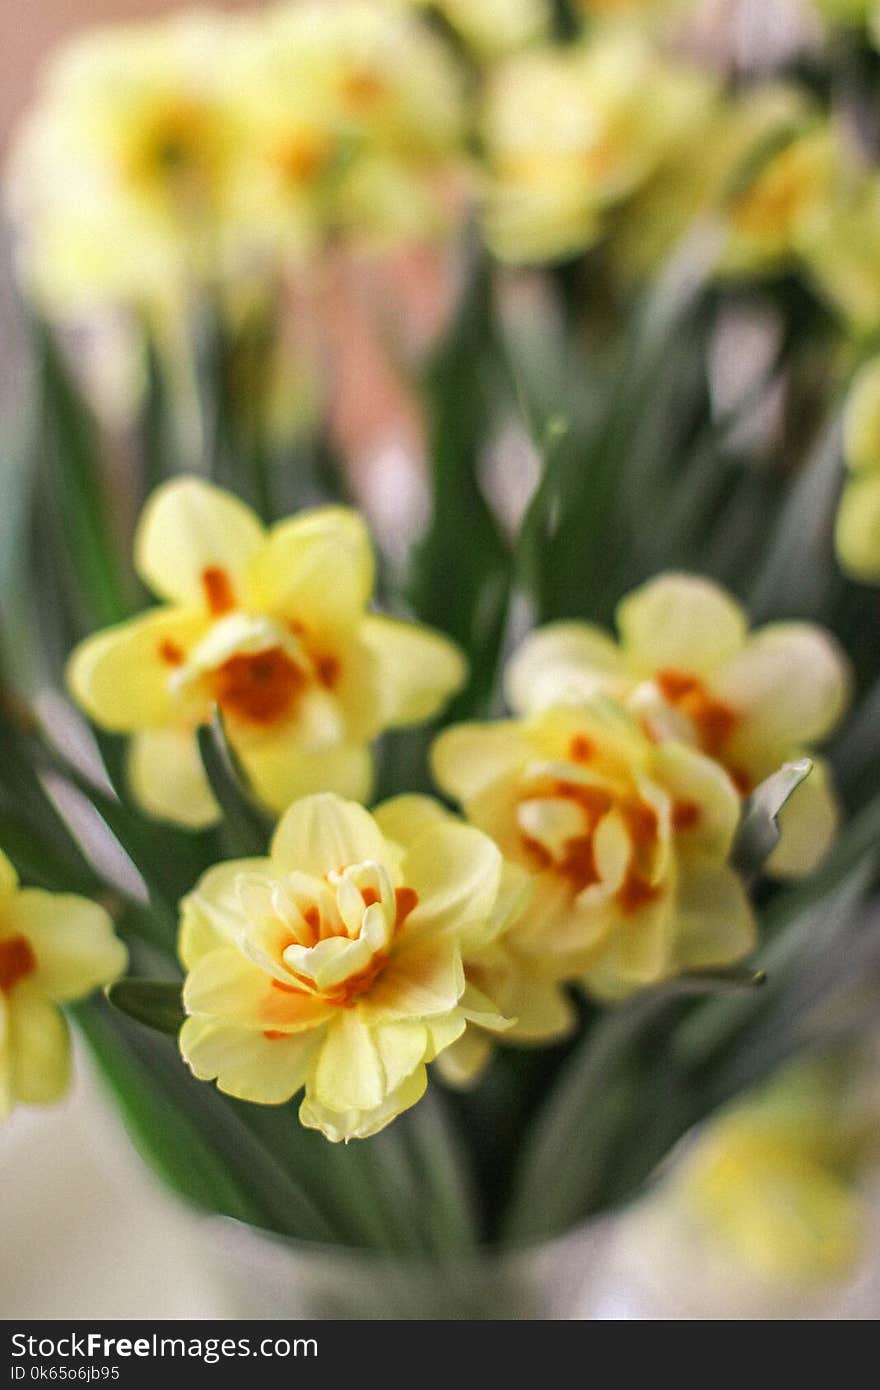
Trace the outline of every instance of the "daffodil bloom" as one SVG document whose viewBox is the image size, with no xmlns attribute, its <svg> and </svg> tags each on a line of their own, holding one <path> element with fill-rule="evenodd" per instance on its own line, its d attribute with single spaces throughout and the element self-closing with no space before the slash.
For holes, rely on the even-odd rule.
<svg viewBox="0 0 880 1390">
<path fill-rule="evenodd" d="M 47 67 L 40 98 L 24 120 L 13 147 L 7 182 L 7 198 L 19 235 L 19 258 L 27 285 L 51 309 L 68 312 L 114 299 L 168 303 L 193 278 L 216 273 L 221 257 L 221 228 L 228 215 L 245 134 L 236 104 L 237 85 L 230 73 L 238 39 L 247 21 L 203 12 L 186 12 L 155 22 L 117 25 L 88 32 L 64 48 Z"/>
<path fill-rule="evenodd" d="M 796 136 L 762 162 L 753 177 L 731 200 L 728 212 L 729 236 L 722 260 L 722 271 L 736 274 L 778 270 L 808 245 L 815 222 L 832 196 L 844 157 L 835 132 L 828 126 L 820 125 Z"/>
<path fill-rule="evenodd" d="M 12 864 L 0 851 L 0 1119 L 5 1118 L 17 1103 L 44 1104 L 57 1100 L 67 1090 L 70 1074 L 70 1043 L 67 1025 L 58 1004 L 80 999 L 98 987 L 110 983 L 125 971 L 127 956 L 124 945 L 115 937 L 109 914 L 97 904 L 78 896 L 20 887 Z"/>
<path fill-rule="evenodd" d="M 135 538 L 137 572 L 163 601 L 159 607 L 84 641 L 72 655 L 68 671 L 69 686 L 85 711 L 103 728 L 132 735 L 129 772 L 136 797 L 149 812 L 193 827 L 213 823 L 219 813 L 200 765 L 194 731 L 219 706 L 231 739 L 260 799 L 279 812 L 297 795 L 326 788 L 363 800 L 368 796 L 373 766 L 369 742 L 386 727 L 421 721 L 436 712 L 463 679 L 463 661 L 452 643 L 433 631 L 366 611 L 373 587 L 373 558 L 366 529 L 357 512 L 335 507 L 305 512 L 265 530 L 253 512 L 235 497 L 195 478 L 185 477 L 162 486 L 148 502 Z"/>
<path fill-rule="evenodd" d="M 864 1158 L 864 1139 L 859 1139 L 840 1099 L 849 1093 L 833 1067 L 825 1076 L 821 1068 L 799 1065 L 785 1071 L 757 1096 L 743 1101 L 708 1125 L 697 1138 L 672 1177 L 676 1199 L 696 1221 L 705 1238 L 767 1281 L 807 1286 L 840 1277 L 854 1265 L 862 1242 L 864 1204 L 855 1179 Z M 865 1133 L 874 1129 L 875 1115 Z"/>
<path fill-rule="evenodd" d="M 466 981 L 491 1000 L 510 1024 L 504 1031 L 504 1042 L 528 1046 L 548 1044 L 564 1037 L 575 1027 L 576 1015 L 564 986 L 552 969 L 548 974 L 545 952 L 537 949 L 528 928 L 531 905 L 531 874 L 519 865 L 505 861 L 498 896 L 487 933 L 467 944 L 462 953 Z M 459 820 L 431 797 L 404 794 L 385 803 L 374 814 L 386 837 L 405 850 L 427 831 L 435 826 L 460 824 Z M 437 1069 L 446 1080 L 457 1086 L 473 1085 L 487 1064 L 497 1041 L 497 1027 L 481 1027 L 477 1020 L 438 1058 Z"/>
<path fill-rule="evenodd" d="M 880 358 L 874 358 L 862 367 L 855 379 L 847 401 L 844 424 L 844 450 L 847 463 L 853 475 L 845 484 L 837 516 L 835 535 L 837 552 L 842 568 L 856 580 L 880 582 Z"/>
<path fill-rule="evenodd" d="M 646 179 L 678 136 L 686 130 L 703 101 L 704 84 L 688 71 L 663 63 L 636 32 L 612 32 L 594 43 L 531 49 L 497 66 L 490 79 L 483 124 L 489 173 L 484 216 L 486 237 L 495 255 L 512 262 L 542 261 L 568 255 L 589 246 L 601 234 L 603 210 L 630 194 Z"/>
<path fill-rule="evenodd" d="M 283 1104 L 305 1087 L 299 1119 L 334 1141 L 370 1136 L 420 1099 L 426 1087 L 426 1065 L 462 1035 L 470 1018 L 485 1026 L 506 1026 L 493 1003 L 465 980 L 461 955 L 491 935 L 502 870 L 501 854 L 488 838 L 471 827 L 446 822 L 424 823 L 405 850 L 385 837 L 378 822 L 364 809 L 329 793 L 296 801 L 279 823 L 268 858 L 225 863 L 207 872 L 183 905 L 180 951 L 187 973 L 183 999 L 189 1016 L 180 1033 L 180 1049 L 195 1075 L 242 1099 L 264 1104 Z"/>
<path fill-rule="evenodd" d="M 603 697 L 581 703 L 552 707 L 527 719 L 455 726 L 440 735 L 433 748 L 433 770 L 440 788 L 460 801 L 469 820 L 492 836 L 507 859 L 530 871 L 534 894 L 518 936 L 532 955 L 541 955 L 544 975 L 566 980 L 583 975 L 594 990 L 615 994 L 653 983 L 688 969 L 723 965 L 744 956 L 754 944 L 754 924 L 747 896 L 727 860 L 739 818 L 740 800 L 724 770 L 712 759 L 680 742 L 652 743 L 631 714 Z"/>
<path fill-rule="evenodd" d="M 679 740 L 696 747 L 723 766 L 736 790 L 744 797 L 785 761 L 799 756 L 830 733 L 845 708 L 849 690 L 848 662 L 831 635 L 815 625 L 800 622 L 772 623 L 749 634 L 746 614 L 737 602 L 715 583 L 686 574 L 665 574 L 627 595 L 618 608 L 619 645 L 603 630 L 582 622 L 557 622 L 534 632 L 516 653 L 506 673 L 506 695 L 513 711 L 526 714 L 566 699 L 579 700 L 601 690 L 625 702 L 653 741 Z M 837 826 L 837 807 L 826 766 L 817 758 L 810 774 L 782 810 L 782 839 L 768 862 L 774 874 L 799 876 L 810 872 L 826 852 Z"/>
</svg>

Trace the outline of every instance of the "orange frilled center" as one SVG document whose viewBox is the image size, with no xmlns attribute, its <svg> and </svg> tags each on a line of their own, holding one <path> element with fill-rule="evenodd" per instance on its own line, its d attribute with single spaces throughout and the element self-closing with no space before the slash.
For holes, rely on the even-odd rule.
<svg viewBox="0 0 880 1390">
<path fill-rule="evenodd" d="M 26 978 L 36 970 L 37 962 L 33 950 L 28 940 L 21 935 L 0 940 L 0 992 L 7 994 L 22 980 Z"/>
<path fill-rule="evenodd" d="M 730 764 L 725 755 L 729 743 L 740 723 L 739 714 L 735 709 L 712 694 L 700 680 L 688 673 L 667 669 L 659 672 L 655 678 L 657 687 L 666 702 L 686 717 L 693 727 L 700 749 L 709 756 L 722 763 L 741 796 L 747 795 L 752 789 L 752 779 L 743 769 Z"/>
</svg>

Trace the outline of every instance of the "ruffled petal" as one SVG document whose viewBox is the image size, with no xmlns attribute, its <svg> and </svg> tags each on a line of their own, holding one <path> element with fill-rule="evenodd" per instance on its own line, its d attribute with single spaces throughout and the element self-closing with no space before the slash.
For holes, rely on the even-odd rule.
<svg viewBox="0 0 880 1390">
<path fill-rule="evenodd" d="M 361 806 L 330 793 L 322 793 L 306 797 L 292 805 L 280 821 L 272 841 L 272 860 L 283 871 L 297 870 L 320 878 L 330 872 L 367 861 L 377 862 L 393 870 L 392 858 L 374 818 Z"/>
<path fill-rule="evenodd" d="M 715 584 L 692 575 L 672 573 L 659 576 L 628 595 L 617 608 L 617 624 L 627 659 L 637 673 L 648 676 L 663 670 L 702 675 L 709 675 L 722 663 L 732 658 L 743 645 L 747 632 L 747 618 L 740 605 Z"/>
<path fill-rule="evenodd" d="M 381 1105 L 388 1093 L 384 1070 L 373 1031 L 364 1020 L 360 1009 L 338 1010 L 324 1038 L 309 1089 L 319 1103 L 334 1111 L 369 1110 Z"/>
<path fill-rule="evenodd" d="M 32 977 L 34 984 L 44 993 L 56 1000 L 75 1000 L 118 978 L 127 966 L 127 950 L 115 935 L 112 920 L 107 912 L 97 904 L 76 895 L 50 893 L 37 889 L 24 889 L 18 893 L 7 911 L 7 920 L 27 937 L 36 958 L 36 969 Z"/>
<path fill-rule="evenodd" d="M 267 876 L 271 873 L 271 860 L 267 858 L 251 858 L 222 863 L 211 868 L 200 878 L 196 887 L 183 901 L 178 951 L 182 963 L 188 970 L 208 951 L 234 942 L 243 925 L 238 885 L 243 874 Z"/>
<path fill-rule="evenodd" d="M 414 1105 L 422 1098 L 427 1086 L 427 1074 L 425 1066 L 421 1066 L 395 1090 L 384 1098 L 380 1104 L 372 1108 L 340 1112 L 322 1104 L 309 1088 L 299 1110 L 299 1120 L 304 1127 L 320 1130 L 330 1142 L 346 1142 L 352 1139 L 368 1138 L 382 1130 L 401 1113 Z"/>
<path fill-rule="evenodd" d="M 136 733 L 130 743 L 128 757 L 128 775 L 133 794 L 142 807 L 151 815 L 194 829 L 205 828 L 219 820 L 220 811 L 209 785 L 199 758 L 196 740 L 193 733 L 176 729 L 149 729 Z"/>
<path fill-rule="evenodd" d="M 449 938 L 432 936 L 425 939 L 418 938 L 408 949 L 397 949 L 360 1008 L 371 1020 L 428 1019 L 448 1013 L 456 1008 L 465 988 L 465 980 L 457 943 Z"/>
<path fill-rule="evenodd" d="M 201 1017 L 186 1019 L 180 1033 L 179 1044 L 182 1055 L 198 1080 L 216 1081 L 220 1091 L 240 1099 L 261 1104 L 283 1104 L 304 1086 L 320 1037 L 314 1033 L 267 1037 L 264 1033 Z"/>
<path fill-rule="evenodd" d="M 385 838 L 405 850 L 422 835 L 440 825 L 456 823 L 456 818 L 437 800 L 428 796 L 416 794 L 403 794 L 383 802 L 373 810 L 373 815 Z"/>
<path fill-rule="evenodd" d="M 297 1033 L 311 1029 L 327 1020 L 334 1012 L 329 1006 L 313 995 L 278 987 L 277 982 L 233 947 L 221 946 L 201 957 L 189 972 L 184 987 L 183 997 L 186 1012 L 228 1022 L 238 1028 Z"/>
<path fill-rule="evenodd" d="M 581 622 L 559 622 L 538 629 L 526 638 L 507 665 L 504 676 L 504 690 L 508 705 L 518 715 L 531 715 L 555 704 L 587 700 L 599 691 L 613 691 L 627 674 L 616 642 L 599 628 Z"/>
<path fill-rule="evenodd" d="M 247 588 L 250 601 L 258 609 L 301 623 L 308 633 L 344 632 L 359 622 L 374 587 L 374 562 L 372 548 L 366 526 L 357 511 L 339 507 L 329 507 L 310 511 L 272 526 L 266 543 L 253 558 Z"/>
<path fill-rule="evenodd" d="M 677 970 L 702 969 L 728 965 L 748 955 L 756 946 L 756 924 L 747 894 L 737 875 L 727 866 L 708 865 L 691 865 L 682 877 L 675 912 L 674 964 Z"/>
<path fill-rule="evenodd" d="M 441 1076 L 449 1085 L 462 1089 L 475 1086 L 491 1058 L 494 1048 L 493 1040 L 477 1027 L 467 1027 L 461 1036 L 438 1056 L 436 1065 Z"/>
<path fill-rule="evenodd" d="M 654 774 L 669 795 L 672 804 L 671 821 L 680 854 L 699 853 L 725 860 L 730 850 L 741 815 L 741 799 L 730 778 L 720 764 L 683 744 L 670 742 L 659 745 L 655 751 Z"/>
<path fill-rule="evenodd" d="M 94 722 L 107 729 L 124 732 L 164 725 L 176 718 L 175 699 L 171 689 L 171 677 L 206 631 L 207 618 L 198 611 L 168 608 L 156 610 L 134 620 L 112 627 L 81 643 L 71 655 L 66 672 L 67 683 L 78 704 Z"/>
<path fill-rule="evenodd" d="M 159 596 L 184 605 L 198 605 L 215 614 L 241 604 L 245 594 L 245 582 L 249 566 L 265 542 L 265 531 L 255 514 L 236 497 L 197 477 L 184 477 L 171 480 L 152 494 L 141 516 L 135 540 L 135 565 L 142 579 Z"/>
<path fill-rule="evenodd" d="M 466 928 L 485 932 L 499 893 L 503 864 L 500 852 L 491 839 L 476 828 L 451 822 L 439 825 L 417 838 L 404 856 L 401 866 L 402 881 L 418 893 L 418 902 L 407 920 L 407 930 L 437 933 L 454 930 L 459 934 Z"/>
<path fill-rule="evenodd" d="M 452 641 L 432 629 L 416 624 L 370 614 L 365 617 L 359 629 L 359 635 L 373 653 L 380 681 L 384 722 L 391 727 L 416 723 L 434 716 L 464 683 L 467 673 L 465 658 Z"/>
<path fill-rule="evenodd" d="M 849 480 L 844 490 L 836 519 L 835 536 L 836 547 L 841 566 L 848 575 L 857 581 L 872 583 L 880 581 L 880 471 Z"/>
</svg>

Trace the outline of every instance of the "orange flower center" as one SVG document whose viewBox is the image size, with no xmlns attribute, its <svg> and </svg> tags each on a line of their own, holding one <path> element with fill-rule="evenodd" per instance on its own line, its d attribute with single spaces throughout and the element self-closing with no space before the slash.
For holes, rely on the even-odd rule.
<svg viewBox="0 0 880 1390">
<path fill-rule="evenodd" d="M 332 152 L 332 142 L 327 134 L 316 131 L 302 131 L 279 143 L 275 151 L 274 160 L 284 182 L 295 185 L 305 183 L 319 175 L 329 163 Z"/>
<path fill-rule="evenodd" d="M 227 660 L 212 673 L 210 679 L 213 697 L 223 710 L 244 723 L 259 726 L 271 726 L 288 717 L 308 680 L 303 672 L 279 646 L 251 654 L 235 655 Z"/>
<path fill-rule="evenodd" d="M 23 979 L 32 974 L 36 969 L 37 961 L 29 941 L 23 935 L 0 940 L 0 992 L 7 994 Z"/>
<path fill-rule="evenodd" d="M 657 673 L 656 684 L 666 702 L 687 717 L 693 726 L 700 746 L 710 756 L 718 758 L 733 734 L 739 722 L 737 712 L 728 705 L 714 697 L 697 678 L 687 673 L 667 669 Z"/>
</svg>

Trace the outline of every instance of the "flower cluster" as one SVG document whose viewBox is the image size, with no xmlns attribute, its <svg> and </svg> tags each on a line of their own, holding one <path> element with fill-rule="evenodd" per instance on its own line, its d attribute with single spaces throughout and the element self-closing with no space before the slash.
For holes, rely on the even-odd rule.
<svg viewBox="0 0 880 1390">
<path fill-rule="evenodd" d="M 186 12 L 164 20 L 98 30 L 74 42 L 48 67 L 40 99 L 23 124 L 10 163 L 8 198 L 19 233 L 23 277 L 48 308 L 62 312 L 115 299 L 145 305 L 170 304 L 193 282 L 270 271 L 278 257 L 300 258 L 329 237 L 355 231 L 360 237 L 394 241 L 439 227 L 446 215 L 448 174 L 460 154 L 463 120 L 461 78 L 445 46 L 397 4 L 350 0 L 331 6 L 315 0 L 248 15 L 225 16 L 207 11 Z"/>
</svg>

